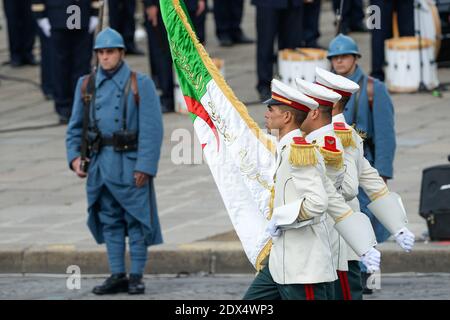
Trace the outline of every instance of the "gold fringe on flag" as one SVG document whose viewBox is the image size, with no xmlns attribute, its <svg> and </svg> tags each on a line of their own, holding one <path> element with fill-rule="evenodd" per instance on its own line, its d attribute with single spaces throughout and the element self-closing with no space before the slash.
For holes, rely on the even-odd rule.
<svg viewBox="0 0 450 320">
<path fill-rule="evenodd" d="M 290 152 L 289 161 L 293 166 L 303 166 L 314 165 L 318 162 L 316 154 L 314 145 L 310 144 L 296 144 L 292 143 Z"/>
<path fill-rule="evenodd" d="M 202 44 L 201 45 L 196 35 L 188 21 L 188 19 L 181 6 L 179 0 L 173 0 L 173 4 L 175 11 L 182 22 L 192 41 L 196 48 L 200 58 L 213 79 L 238 113 L 253 133 L 272 154 L 275 154 L 276 147 L 272 141 L 266 137 L 266 134 L 260 129 L 258 125 L 250 115 L 249 116 L 248 110 L 242 102 L 238 100 L 234 93 L 228 85 L 217 67 L 209 56 Z"/>
<path fill-rule="evenodd" d="M 269 211 L 268 218 L 266 219 L 270 220 L 272 217 L 274 206 L 275 191 L 275 187 L 273 185 L 271 189 L 271 194 L 269 204 Z"/>
<path fill-rule="evenodd" d="M 266 244 L 259 254 L 256 261 L 255 267 L 258 272 L 262 270 L 262 269 L 266 264 L 266 260 L 270 253 L 272 246 L 272 239 L 270 239 Z"/>
</svg>

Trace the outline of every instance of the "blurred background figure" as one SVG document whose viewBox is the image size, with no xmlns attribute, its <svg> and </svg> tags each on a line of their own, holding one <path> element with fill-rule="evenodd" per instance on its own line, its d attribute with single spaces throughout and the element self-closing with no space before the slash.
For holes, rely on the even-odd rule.
<svg viewBox="0 0 450 320">
<path fill-rule="evenodd" d="M 160 98 L 162 113 L 174 112 L 174 78 L 172 67 L 172 60 L 166 32 L 159 8 L 159 0 L 144 0 L 144 23 L 147 34 L 150 65 L 152 77 L 154 79 L 157 86 L 161 91 Z M 207 3 L 203 0 L 187 0 L 185 2 L 196 33 L 201 43 L 205 43 L 205 23 Z"/>
<path fill-rule="evenodd" d="M 252 43 L 255 41 L 247 37 L 243 32 L 240 26 L 242 20 L 244 1 L 242 0 L 214 0 L 214 14 L 216 30 L 216 35 L 221 46 L 231 46 L 234 44 L 247 44 Z"/>
<path fill-rule="evenodd" d="M 144 52 L 137 47 L 135 41 L 134 37 L 135 31 L 135 20 L 136 0 L 108 0 L 109 20 L 110 27 L 117 31 L 121 34 L 125 41 L 126 51 L 127 55 L 144 55 Z"/>
<path fill-rule="evenodd" d="M 41 90 L 44 96 L 48 100 L 52 100 L 54 95 L 53 82 L 53 53 L 51 39 L 45 34 L 41 28 L 37 28 L 37 32 L 39 37 L 40 43 L 40 78 Z"/>
<path fill-rule="evenodd" d="M 26 65 L 38 65 L 32 52 L 36 34 L 36 24 L 31 11 L 31 0 L 3 0 L 3 5 L 7 23 L 9 46 L 10 59 L 9 64 L 13 67 L 18 67 Z"/>
<path fill-rule="evenodd" d="M 384 82 L 385 76 L 383 69 L 385 62 L 385 52 L 384 41 L 393 37 L 393 16 L 394 10 L 397 14 L 399 34 L 400 37 L 409 36 L 414 36 L 414 0 L 371 0 L 370 5 L 377 5 L 381 10 L 380 29 L 372 29 L 371 47 L 372 67 L 371 76 L 372 76 Z"/>
<path fill-rule="evenodd" d="M 318 40 L 320 36 L 319 25 L 320 16 L 321 0 L 304 0 L 304 4 L 303 17 L 302 21 L 303 23 L 303 32 L 302 47 L 317 48 L 319 47 Z"/>
<path fill-rule="evenodd" d="M 342 21 L 341 22 L 340 33 L 347 34 L 351 32 L 366 32 L 367 30 L 365 26 L 363 21 L 365 16 L 363 8 L 363 0 L 333 0 L 333 9 L 335 13 L 339 11 L 342 2 L 342 10 L 341 17 Z"/>
<path fill-rule="evenodd" d="M 76 4 L 80 9 L 81 14 L 80 21 L 80 28 L 69 29 L 68 24 L 73 13 L 67 13 L 67 9 L 74 4 L 73 0 L 33 0 L 32 10 L 37 20 L 38 25 L 45 36 L 50 39 L 53 63 L 51 69 L 53 85 L 53 93 L 55 108 L 61 124 L 67 124 L 70 118 L 72 109 L 74 93 L 77 81 L 81 76 L 90 72 L 92 49 L 93 34 L 98 23 L 98 10 L 101 3 L 97 0 L 78 0 Z"/>
<path fill-rule="evenodd" d="M 257 76 L 258 78 L 256 87 L 261 101 L 267 100 L 271 95 L 270 83 L 273 77 L 273 67 L 276 57 L 274 54 L 274 44 L 276 39 L 278 43 L 278 50 L 289 48 L 293 49 L 301 46 L 302 39 L 303 0 L 252 0 L 252 4 L 256 6 L 257 47 Z"/>
<path fill-rule="evenodd" d="M 207 0 L 185 0 L 187 7 L 189 15 L 194 26 L 195 31 L 198 38 L 200 42 L 204 45 L 206 41 L 206 36 L 205 27 L 207 8 Z"/>
</svg>

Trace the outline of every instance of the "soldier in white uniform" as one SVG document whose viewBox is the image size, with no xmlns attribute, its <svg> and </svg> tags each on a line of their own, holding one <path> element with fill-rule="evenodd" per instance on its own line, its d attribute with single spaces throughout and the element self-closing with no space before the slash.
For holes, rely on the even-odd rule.
<svg viewBox="0 0 450 320">
<path fill-rule="evenodd" d="M 407 252 L 411 251 L 414 244 L 414 235 L 406 228 L 407 221 L 404 209 L 395 194 L 390 193 L 385 183 L 378 173 L 364 157 L 363 140 L 360 136 L 352 127 L 345 123 L 345 119 L 343 115 L 343 110 L 351 95 L 359 90 L 358 84 L 346 78 L 316 67 L 316 83 L 336 92 L 343 97 L 334 105 L 332 119 L 334 131 L 341 141 L 344 148 L 345 163 L 349 164 L 342 184 L 353 184 L 356 179 L 358 184 L 369 196 L 373 203 L 369 205 L 375 209 L 374 214 L 394 236 L 398 244 Z M 362 299 L 362 293 L 361 276 L 358 256 L 350 248 L 346 248 L 348 264 L 348 272 L 338 270 L 339 281 L 335 283 L 335 294 L 336 298 L 349 300 Z M 360 211 L 358 199 L 355 197 L 346 201 L 354 211 Z M 341 241 L 341 245 L 345 245 L 345 241 Z"/>
<path fill-rule="evenodd" d="M 335 134 L 332 123 L 332 113 L 333 105 L 341 99 L 341 95 L 322 86 L 305 81 L 301 79 L 296 79 L 297 89 L 315 100 L 319 103 L 319 108 L 315 111 L 310 113 L 304 122 L 301 128 L 306 135 L 305 139 L 309 142 L 319 147 L 324 158 L 326 167 L 326 173 L 334 185 L 336 189 L 343 197 L 346 202 L 356 197 L 358 193 L 358 184 L 355 164 L 344 157 L 343 153 L 344 149 L 340 141 Z M 332 249 L 334 261 L 339 279 L 342 279 L 342 273 L 348 272 L 347 255 L 347 247 L 344 240 L 339 235 L 337 231 L 333 226 L 333 221 L 328 219 L 328 224 L 330 236 L 332 243 Z M 335 140 L 334 148 L 326 148 L 327 142 Z M 338 279 L 332 289 L 335 293 L 335 287 L 340 283 Z"/>
<path fill-rule="evenodd" d="M 331 254 L 330 242 L 325 212 L 328 210 L 339 226 L 337 227 L 347 241 L 360 255 L 364 254 L 363 262 L 370 268 L 379 269 L 380 253 L 372 247 L 376 244 L 374 234 L 367 236 L 370 225 L 369 220 L 361 214 L 355 214 L 336 191 L 330 180 L 326 176 L 323 158 L 316 148 L 304 140 L 299 129 L 309 111 L 317 109 L 318 103 L 279 81 L 272 80 L 272 99 L 267 100 L 268 110 L 265 116 L 267 129 L 279 129 L 279 142 L 277 146 L 277 164 L 274 177 L 274 189 L 273 208 L 268 228 L 273 238 L 268 264 L 260 271 L 245 295 L 243 299 L 330 299 L 329 284 L 337 279 L 336 271 Z M 356 226 L 365 231 L 355 236 L 348 231 Z"/>
</svg>

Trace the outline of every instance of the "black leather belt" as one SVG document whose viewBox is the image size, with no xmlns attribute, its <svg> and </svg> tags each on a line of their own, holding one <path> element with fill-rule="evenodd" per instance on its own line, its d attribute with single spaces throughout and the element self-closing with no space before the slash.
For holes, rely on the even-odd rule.
<svg viewBox="0 0 450 320">
<path fill-rule="evenodd" d="M 113 140 L 112 136 L 105 136 L 101 138 L 101 146 L 113 146 Z"/>
</svg>

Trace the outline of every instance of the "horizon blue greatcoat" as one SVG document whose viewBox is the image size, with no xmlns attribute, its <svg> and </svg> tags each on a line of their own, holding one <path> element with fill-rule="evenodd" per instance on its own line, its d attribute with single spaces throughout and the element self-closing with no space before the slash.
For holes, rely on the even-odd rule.
<svg viewBox="0 0 450 320">
<path fill-rule="evenodd" d="M 394 116 L 394 110 L 392 102 L 386 87 L 381 81 L 374 79 L 374 90 L 373 105 L 372 110 L 369 106 L 367 92 L 367 84 L 368 78 L 358 65 L 355 72 L 347 78 L 359 84 L 361 88 L 359 92 L 357 119 L 354 119 L 354 110 L 355 110 L 357 94 L 352 95 L 344 110 L 344 115 L 348 124 L 356 123 L 356 128 L 364 132 L 367 136 L 364 145 L 364 155 L 373 167 L 378 170 L 380 176 L 385 177 L 389 179 L 393 179 L 393 164 L 396 146 L 396 142 Z M 371 220 L 378 242 L 383 242 L 389 237 L 389 233 L 366 207 L 370 200 L 361 188 L 358 197 L 361 206 L 361 210 L 368 215 Z"/>
<path fill-rule="evenodd" d="M 137 78 L 140 100 L 139 108 L 135 104 L 132 90 L 129 90 L 126 122 L 128 130 L 138 130 L 138 150 L 129 152 L 115 152 L 112 146 L 104 146 L 99 153 L 91 156 L 86 187 L 88 203 L 88 226 L 96 241 L 100 244 L 105 242 L 99 217 L 99 205 L 98 201 L 102 195 L 102 191 L 105 186 L 122 208 L 141 223 L 146 246 L 163 243 L 157 210 L 155 192 L 152 177 L 156 176 L 163 134 L 162 118 L 159 100 L 153 81 L 145 75 L 137 73 Z M 124 104 L 123 99 L 124 91 L 131 71 L 125 61 L 122 66 L 110 80 L 103 72 L 97 72 L 96 81 L 95 117 L 97 121 L 97 125 L 102 134 L 111 136 L 115 131 L 121 130 Z M 80 77 L 76 90 L 72 116 L 67 130 L 66 143 L 69 166 L 74 159 L 80 155 L 83 114 L 83 103 L 81 97 L 81 84 L 84 77 Z M 142 172 L 151 176 L 149 183 L 140 188 L 136 187 L 134 179 L 134 171 Z M 91 106 L 91 122 L 93 119 L 93 110 Z"/>
</svg>

